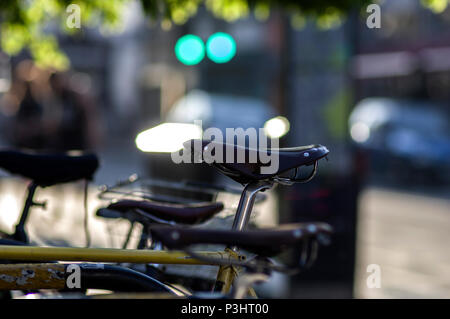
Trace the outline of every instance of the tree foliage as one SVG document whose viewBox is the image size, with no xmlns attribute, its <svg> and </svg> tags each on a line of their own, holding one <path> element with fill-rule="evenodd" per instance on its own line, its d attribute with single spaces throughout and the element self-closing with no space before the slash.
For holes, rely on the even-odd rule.
<svg viewBox="0 0 450 319">
<path fill-rule="evenodd" d="M 120 30 L 124 9 L 132 0 L 0 0 L 0 43 L 2 50 L 11 55 L 18 54 L 23 48 L 28 48 L 36 62 L 42 66 L 63 69 L 68 67 L 69 63 L 68 59 L 58 48 L 57 41 L 51 32 L 46 32 L 47 28 L 56 26 L 68 33 L 77 32 L 77 29 L 69 29 L 65 23 L 68 16 L 66 9 L 73 2 L 81 8 L 81 25 L 92 27 L 99 27 L 105 30 Z M 338 24 L 346 13 L 353 9 L 361 9 L 373 1 L 367 0 L 138 0 L 149 19 L 161 22 L 163 26 L 185 23 L 197 13 L 199 6 L 203 5 L 215 16 L 230 22 L 243 18 L 253 13 L 257 19 L 264 20 L 268 18 L 271 10 L 276 7 L 284 8 L 291 13 L 291 22 L 294 27 L 302 27 L 305 22 L 305 16 L 311 16 L 315 18 L 319 27 L 328 28 Z M 420 0 L 424 5 L 429 6 L 434 12 L 445 9 L 449 0 Z"/>
</svg>

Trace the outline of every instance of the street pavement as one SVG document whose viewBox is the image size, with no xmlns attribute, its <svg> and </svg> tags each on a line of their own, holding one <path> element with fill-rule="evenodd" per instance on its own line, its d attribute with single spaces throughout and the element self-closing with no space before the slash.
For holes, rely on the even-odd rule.
<svg viewBox="0 0 450 319">
<path fill-rule="evenodd" d="M 440 191 L 436 194 L 424 194 L 372 187 L 365 190 L 359 198 L 359 214 L 357 260 L 355 296 L 359 298 L 450 298 L 450 191 Z M 367 277 L 373 273 L 366 272 L 369 264 L 376 264 L 380 266 L 380 288 L 367 288 Z"/>
</svg>

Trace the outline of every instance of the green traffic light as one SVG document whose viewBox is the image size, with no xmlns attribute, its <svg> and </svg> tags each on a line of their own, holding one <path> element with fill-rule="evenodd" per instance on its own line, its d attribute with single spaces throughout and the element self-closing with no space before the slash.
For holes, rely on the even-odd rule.
<svg viewBox="0 0 450 319">
<path fill-rule="evenodd" d="M 205 48 L 203 42 L 199 37 L 194 35 L 188 34 L 178 39 L 178 40 L 175 46 L 175 54 L 179 61 L 186 65 L 193 65 L 197 64 L 204 58 L 205 54 Z"/>
<path fill-rule="evenodd" d="M 222 32 L 218 32 L 210 36 L 206 44 L 206 50 L 208 58 L 217 63 L 225 63 L 231 60 L 235 56 L 236 52 L 236 43 L 232 36 L 226 33 Z"/>
</svg>

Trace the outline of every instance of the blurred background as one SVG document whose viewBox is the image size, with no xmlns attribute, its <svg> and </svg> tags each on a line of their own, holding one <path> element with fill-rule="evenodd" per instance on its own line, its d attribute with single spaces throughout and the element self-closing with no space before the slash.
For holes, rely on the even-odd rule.
<svg viewBox="0 0 450 319">
<path fill-rule="evenodd" d="M 127 1 L 120 11 L 122 24 L 119 33 L 111 34 L 100 27 L 84 26 L 73 34 L 62 32 L 57 24 L 46 24 L 45 31 L 56 39 L 63 58 L 55 53 L 52 59 L 56 66 L 41 61 L 33 48 L 6 53 L 20 37 L 13 38 L 11 26 L 2 24 L 2 48 L 0 55 L 0 147 L 45 150 L 94 150 L 101 157 L 101 165 L 94 182 L 90 210 L 96 208 L 95 185 L 111 184 L 134 173 L 151 178 L 177 181 L 186 179 L 238 186 L 204 165 L 174 165 L 169 154 L 184 140 L 201 134 L 193 120 L 202 120 L 203 128 L 251 127 L 264 128 L 267 135 L 280 138 L 280 146 L 286 147 L 320 143 L 330 148 L 329 162 L 320 163 L 318 176 L 310 183 L 272 190 L 268 224 L 320 220 L 330 223 L 336 230 L 332 245 L 321 250 L 317 263 L 311 270 L 278 283 L 277 296 L 343 298 L 450 298 L 450 252 L 446 246 L 450 236 L 450 11 L 447 1 L 387 0 L 377 2 L 381 9 L 381 28 L 368 28 L 366 7 L 346 11 L 346 17 L 330 14 L 320 18 L 293 14 L 287 9 L 261 7 L 230 19 L 218 17 L 202 5 L 190 19 L 180 25 L 165 19 L 149 19 L 140 1 Z M 65 230 L 81 225 L 81 185 L 66 185 L 40 190 L 39 197 L 49 199 L 49 210 L 32 212 L 31 231 L 37 239 L 51 227 L 57 240 L 79 242 Z M 26 183 L 2 172 L 0 183 L 0 228 L 11 231 L 22 206 Z M 370 273 L 367 266 L 378 264 L 381 270 L 381 288 L 369 288 L 366 283 Z M 52 57 L 50 46 L 42 55 Z M 100 224 L 94 219 L 90 231 Z M 202 42 L 209 48 L 205 54 Z"/>
</svg>

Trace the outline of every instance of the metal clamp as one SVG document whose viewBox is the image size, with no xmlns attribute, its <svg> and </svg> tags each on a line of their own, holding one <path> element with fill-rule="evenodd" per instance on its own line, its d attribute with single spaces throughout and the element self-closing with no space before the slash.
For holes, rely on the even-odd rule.
<svg viewBox="0 0 450 319">
<path fill-rule="evenodd" d="M 294 174 L 290 177 L 288 178 L 284 177 L 280 177 L 278 176 L 273 179 L 274 181 L 283 185 L 287 185 L 288 186 L 292 185 L 296 183 L 305 183 L 310 181 L 313 179 L 317 172 L 318 165 L 318 161 L 314 161 L 314 167 L 311 173 L 305 178 L 297 178 L 298 172 L 298 167 L 295 168 Z"/>
</svg>

